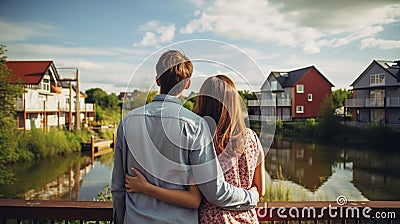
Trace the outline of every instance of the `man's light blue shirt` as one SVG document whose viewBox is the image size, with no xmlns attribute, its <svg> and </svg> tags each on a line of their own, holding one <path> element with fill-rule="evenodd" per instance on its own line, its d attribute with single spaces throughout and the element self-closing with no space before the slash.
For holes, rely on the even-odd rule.
<svg viewBox="0 0 400 224">
<path fill-rule="evenodd" d="M 180 99 L 169 95 L 157 95 L 152 102 L 142 107 L 134 109 L 123 118 L 118 128 L 111 189 L 113 200 L 114 219 L 118 224 L 123 223 L 198 223 L 198 210 L 171 205 L 141 193 L 127 193 L 125 187 L 125 173 L 135 176 L 129 167 L 133 166 L 141 172 L 150 183 L 164 188 L 184 190 L 188 190 L 188 182 L 193 177 L 203 196 L 208 201 L 218 206 L 236 210 L 247 210 L 255 207 L 258 201 L 257 196 L 250 191 L 230 185 L 225 181 L 215 153 L 211 135 L 206 121 L 199 116 L 183 107 Z"/>
</svg>

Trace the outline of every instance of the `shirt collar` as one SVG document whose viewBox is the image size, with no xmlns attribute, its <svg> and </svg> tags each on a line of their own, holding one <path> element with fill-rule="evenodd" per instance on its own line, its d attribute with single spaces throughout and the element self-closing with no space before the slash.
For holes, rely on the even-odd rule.
<svg viewBox="0 0 400 224">
<path fill-rule="evenodd" d="M 182 105 L 182 101 L 177 97 L 169 95 L 163 94 L 158 94 L 160 95 L 156 95 L 153 99 L 153 103 L 155 101 L 163 101 L 175 103 Z"/>
</svg>

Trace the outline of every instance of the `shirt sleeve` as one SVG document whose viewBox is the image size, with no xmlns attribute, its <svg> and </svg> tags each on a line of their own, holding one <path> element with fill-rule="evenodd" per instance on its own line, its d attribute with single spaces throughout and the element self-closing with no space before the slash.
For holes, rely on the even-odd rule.
<svg viewBox="0 0 400 224">
<path fill-rule="evenodd" d="M 122 224 L 123 222 L 126 208 L 125 199 L 126 190 L 124 184 L 125 186 L 125 176 L 124 159 L 124 151 L 128 150 L 126 144 L 124 144 L 124 133 L 122 122 L 121 122 L 117 130 L 116 145 L 114 155 L 114 165 L 112 173 L 111 191 L 112 195 L 113 213 L 113 219 L 116 224 Z"/>
<path fill-rule="evenodd" d="M 220 207 L 223 207 L 227 209 L 238 210 L 248 210 L 256 207 L 258 201 L 258 197 L 256 193 L 249 191 L 245 189 L 236 187 L 226 182 L 221 168 L 216 155 L 211 135 L 209 129 L 205 120 L 201 120 L 200 125 L 193 140 L 193 147 L 189 150 L 191 150 L 189 157 L 192 167 L 193 176 L 199 189 L 207 201 Z"/>
</svg>

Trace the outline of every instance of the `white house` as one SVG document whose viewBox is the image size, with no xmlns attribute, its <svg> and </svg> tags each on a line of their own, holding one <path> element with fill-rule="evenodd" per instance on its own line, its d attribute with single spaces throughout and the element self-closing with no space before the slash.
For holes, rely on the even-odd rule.
<svg viewBox="0 0 400 224">
<path fill-rule="evenodd" d="M 13 74 L 11 82 L 23 85 L 25 92 L 17 101 L 16 107 L 17 111 L 17 128 L 27 130 L 34 128 L 41 128 L 46 129 L 51 127 L 58 128 L 75 124 L 76 110 L 77 108 L 75 104 L 76 100 L 76 92 L 73 86 L 69 87 L 70 80 L 67 88 L 65 81 L 61 81 L 59 74 L 53 62 L 54 61 L 7 61 L 6 66 L 10 69 Z M 80 118 L 82 122 L 89 119 L 93 120 L 95 116 L 95 109 L 93 104 L 84 104 L 85 95 L 80 93 Z M 72 97 L 73 102 L 69 103 Z"/>
</svg>

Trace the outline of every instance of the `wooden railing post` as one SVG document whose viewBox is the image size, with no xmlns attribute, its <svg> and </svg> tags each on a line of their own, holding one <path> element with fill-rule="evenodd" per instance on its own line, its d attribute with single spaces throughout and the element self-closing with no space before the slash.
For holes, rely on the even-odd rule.
<svg viewBox="0 0 400 224">
<path fill-rule="evenodd" d="M 113 144 L 112 142 L 113 146 L 113 151 L 115 151 L 116 147 L 116 134 L 114 131 L 113 136 Z"/>
<path fill-rule="evenodd" d="M 94 163 L 94 159 L 95 149 L 94 138 L 95 138 L 92 134 L 91 139 L 91 164 L 93 167 Z"/>
</svg>

